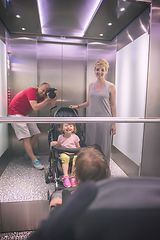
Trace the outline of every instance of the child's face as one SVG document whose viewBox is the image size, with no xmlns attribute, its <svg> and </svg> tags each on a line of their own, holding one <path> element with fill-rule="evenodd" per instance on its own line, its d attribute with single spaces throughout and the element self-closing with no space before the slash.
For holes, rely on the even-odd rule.
<svg viewBox="0 0 160 240">
<path fill-rule="evenodd" d="M 73 124 L 70 124 L 66 123 L 64 124 L 63 125 L 63 131 L 66 135 L 66 132 L 68 134 L 73 132 L 74 131 L 74 127 Z"/>
</svg>

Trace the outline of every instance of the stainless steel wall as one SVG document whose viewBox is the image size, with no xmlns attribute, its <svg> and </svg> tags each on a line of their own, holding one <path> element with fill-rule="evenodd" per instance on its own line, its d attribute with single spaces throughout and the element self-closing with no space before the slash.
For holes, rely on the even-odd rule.
<svg viewBox="0 0 160 240">
<path fill-rule="evenodd" d="M 36 87 L 37 85 L 37 70 L 36 41 L 36 37 L 18 36 L 10 36 L 10 45 L 9 50 L 10 48 L 11 67 L 10 74 L 8 77 L 8 86 L 11 90 L 11 97 L 15 96 L 18 92 L 28 87 Z M 15 135 L 11 127 L 9 128 L 10 132 L 9 137 L 11 141 L 11 148 L 13 149 L 12 154 L 12 156 L 20 156 L 24 155 L 24 151 L 21 140 L 20 143 L 15 136 Z M 33 112 L 32 111 L 31 116 L 37 116 L 37 112 Z M 35 149 L 37 149 L 37 145 L 36 144 Z"/>
<path fill-rule="evenodd" d="M 106 79 L 107 80 L 113 83 L 115 83 L 115 75 L 116 57 L 117 40 L 116 38 L 112 41 L 108 42 L 92 41 L 88 41 L 87 50 L 87 90 L 86 94 L 88 94 L 88 87 L 90 83 L 96 81 L 96 79 L 94 71 L 94 65 L 97 59 L 102 58 L 106 59 L 109 63 L 109 68 L 108 72 L 105 77 Z"/>
<path fill-rule="evenodd" d="M 115 78 L 116 45 L 116 40 L 109 42 L 96 42 L 92 41 L 88 42 L 85 40 L 82 41 L 78 40 L 69 40 L 61 42 L 57 39 L 53 38 L 29 38 L 25 36 L 20 37 L 16 36 L 11 36 L 10 44 L 11 50 L 11 74 L 8 82 L 12 92 L 12 97 L 21 90 L 30 86 L 35 87 L 44 82 L 48 82 L 51 86 L 58 89 L 59 93 L 57 104 L 57 109 L 63 106 L 68 106 L 71 104 L 81 103 L 86 101 L 89 82 L 95 81 L 94 68 L 94 62 L 99 58 L 104 58 L 108 60 L 110 64 L 109 72 L 107 75 L 107 80 L 114 82 Z M 48 141 L 48 136 L 49 124 L 38 124 L 39 127 L 42 133 L 34 150 L 40 154 L 48 154 L 49 150 Z M 14 149 L 13 156 L 20 156 L 24 154 L 22 142 L 18 142 L 12 129 L 11 128 L 12 148 Z M 49 107 L 46 107 L 38 112 L 38 117 L 49 116 Z M 86 116 L 86 109 L 79 109 L 79 116 Z M 31 116 L 36 116 L 37 113 L 33 112 L 32 111 Z"/>
<path fill-rule="evenodd" d="M 160 0 L 152 0 L 151 12 L 150 23 L 150 52 L 149 57 L 148 80 L 147 98 L 146 105 L 146 117 L 160 117 L 160 109 L 159 105 L 160 101 L 160 69 L 159 65 L 160 59 L 160 23 L 159 19 L 160 13 Z M 159 145 L 160 141 L 160 123 L 150 124 L 145 124 L 145 128 L 143 144 L 142 161 L 141 165 L 140 174 L 144 176 L 160 176 L 160 149 Z"/>
<path fill-rule="evenodd" d="M 38 85 L 43 82 L 47 82 L 53 87 L 57 88 L 59 92 L 57 104 L 57 108 L 53 113 L 58 109 L 63 106 L 67 107 L 71 104 L 81 103 L 85 101 L 86 76 L 86 51 L 87 47 L 86 44 L 81 44 L 50 42 L 37 42 L 37 65 L 38 81 Z M 49 129 L 49 124 L 40 124 L 39 126 L 42 133 L 39 139 L 38 144 L 38 151 L 40 154 L 49 153 L 47 138 L 47 133 Z M 39 111 L 39 117 L 44 116 L 49 116 L 49 108 L 46 107 Z M 79 116 L 85 116 L 85 109 L 79 109 Z"/>
</svg>

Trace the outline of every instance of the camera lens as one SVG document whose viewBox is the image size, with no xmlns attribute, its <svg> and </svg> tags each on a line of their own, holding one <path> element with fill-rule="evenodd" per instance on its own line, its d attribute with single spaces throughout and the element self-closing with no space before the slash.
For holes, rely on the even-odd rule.
<svg viewBox="0 0 160 240">
<path fill-rule="evenodd" d="M 50 91 L 52 92 L 49 92 L 49 97 L 52 99 L 56 97 L 56 95 L 54 91 Z"/>
</svg>

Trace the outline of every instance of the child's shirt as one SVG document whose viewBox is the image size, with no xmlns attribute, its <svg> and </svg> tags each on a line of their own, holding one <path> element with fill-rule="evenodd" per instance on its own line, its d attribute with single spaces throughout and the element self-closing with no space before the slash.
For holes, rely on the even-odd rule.
<svg viewBox="0 0 160 240">
<path fill-rule="evenodd" d="M 58 145 L 59 143 L 61 147 L 70 148 L 76 148 L 76 142 L 77 144 L 80 140 L 79 137 L 75 134 L 70 134 L 72 135 L 68 138 L 64 137 L 64 134 L 60 135 L 58 137 Z"/>
</svg>

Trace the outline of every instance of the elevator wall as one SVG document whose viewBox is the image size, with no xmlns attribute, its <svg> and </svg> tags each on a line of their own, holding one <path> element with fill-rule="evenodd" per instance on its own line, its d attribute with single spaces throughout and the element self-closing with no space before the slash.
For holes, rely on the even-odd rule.
<svg viewBox="0 0 160 240">
<path fill-rule="evenodd" d="M 146 111 L 146 118 L 160 118 L 160 105 L 159 107 L 160 99 L 160 69 L 159 65 L 160 59 L 160 23 L 159 19 L 160 13 L 160 0 L 152 0 L 152 6 L 150 16 L 150 46 L 148 72 L 148 86 L 147 90 Z M 159 145 L 160 141 L 160 123 L 146 123 L 144 129 L 145 129 L 144 136 L 143 144 L 142 159 L 140 173 L 144 176 L 160 176 L 160 149 Z"/>
<path fill-rule="evenodd" d="M 37 67 L 38 81 L 38 85 L 44 82 L 49 82 L 50 86 L 58 89 L 58 95 L 57 108 L 52 112 L 53 114 L 61 107 L 69 107 L 69 105 L 84 102 L 85 100 L 86 76 L 86 44 L 75 44 L 62 43 L 64 44 L 54 42 L 50 43 L 44 42 L 37 42 Z M 38 153 L 42 154 L 47 153 L 48 155 L 49 149 L 47 139 L 47 133 L 49 129 L 49 124 L 39 124 L 39 127 L 42 133 L 38 142 Z M 49 108 L 45 107 L 37 113 L 39 117 L 44 116 L 49 116 Z M 79 112 L 79 116 L 85 116 L 85 110 L 80 108 Z"/>
<path fill-rule="evenodd" d="M 108 60 L 110 64 L 109 72 L 106 79 L 114 83 L 115 77 L 116 44 L 116 39 L 111 42 L 99 42 L 83 40 L 68 40 L 60 42 L 58 38 L 47 38 L 40 39 L 39 37 L 17 36 L 11 36 L 10 42 L 11 54 L 10 53 L 11 61 L 11 73 L 8 79 L 8 85 L 11 89 L 12 97 L 20 91 L 28 87 L 35 87 L 44 82 L 48 82 L 53 87 L 57 88 L 59 93 L 57 103 L 57 108 L 53 110 L 52 115 L 56 112 L 56 110 L 63 106 L 67 107 L 71 104 L 83 103 L 87 99 L 89 83 L 95 81 L 94 68 L 94 62 L 99 58 L 104 58 Z M 41 134 L 37 144 L 34 147 L 34 152 L 40 154 L 40 155 L 49 153 L 48 137 L 49 124 L 38 124 L 42 134 Z M 25 153 L 21 142 L 18 141 L 11 127 L 10 128 L 11 148 L 12 156 L 23 156 Z M 49 116 L 49 107 L 46 107 L 37 112 L 32 111 L 29 116 L 38 116 L 40 117 Z M 86 116 L 86 109 L 78 109 L 79 116 Z M 83 128 L 85 133 L 85 125 L 84 123 Z"/>
</svg>

